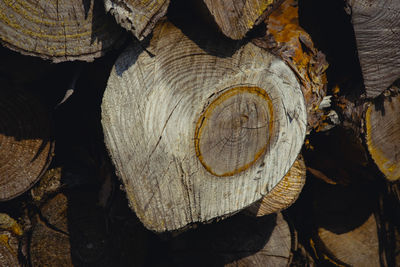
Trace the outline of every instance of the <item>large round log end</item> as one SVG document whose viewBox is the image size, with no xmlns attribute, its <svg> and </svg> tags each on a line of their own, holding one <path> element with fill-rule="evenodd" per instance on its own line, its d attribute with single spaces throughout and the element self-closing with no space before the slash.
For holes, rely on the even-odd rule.
<svg viewBox="0 0 400 267">
<path fill-rule="evenodd" d="M 109 79 L 102 103 L 102 121 L 106 143 L 120 177 L 124 183 L 130 203 L 146 227 L 158 232 L 178 229 L 195 222 L 203 222 L 232 214 L 250 205 L 271 191 L 286 174 L 298 155 L 304 140 L 307 122 L 306 109 L 299 82 L 293 72 L 284 62 L 267 51 L 250 43 L 244 45 L 224 39 L 204 42 L 206 36 L 198 36 L 196 40 L 190 39 L 168 21 L 156 27 L 148 49 L 155 57 L 143 50 L 140 45 L 134 44 L 125 51 L 117 61 Z"/>
</svg>

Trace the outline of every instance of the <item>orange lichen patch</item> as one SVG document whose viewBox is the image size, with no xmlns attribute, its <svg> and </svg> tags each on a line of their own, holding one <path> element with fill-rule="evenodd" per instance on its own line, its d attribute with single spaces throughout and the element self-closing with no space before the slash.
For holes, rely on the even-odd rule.
<svg viewBox="0 0 400 267">
<path fill-rule="evenodd" d="M 216 176 L 230 176 L 246 170 L 255 163 L 266 150 L 271 138 L 273 129 L 273 108 L 271 99 L 265 91 L 258 87 L 250 87 L 244 86 L 230 89 L 224 92 L 208 105 L 199 119 L 196 126 L 194 142 L 196 155 L 206 170 Z M 215 169 L 219 163 L 211 159 L 209 150 L 211 146 L 215 146 L 210 149 L 215 149 L 223 142 L 227 142 L 225 134 L 218 131 L 227 125 L 232 128 L 226 132 L 232 137 L 235 133 L 245 128 L 245 131 L 260 130 L 262 137 L 254 140 L 245 135 L 245 139 L 252 144 L 243 145 L 252 147 L 249 152 L 252 156 L 251 160 L 243 159 L 242 150 L 235 151 L 233 147 L 228 154 L 224 155 L 223 147 L 218 152 L 218 155 L 222 151 L 222 155 L 217 156 L 221 157 L 230 161 L 235 161 L 230 157 L 237 154 L 237 158 L 235 159 L 236 165 L 232 162 L 231 167 L 223 168 L 217 171 Z M 248 114 L 238 112 L 236 115 L 229 112 L 228 117 L 221 115 L 215 113 L 224 113 L 230 105 L 235 105 L 236 97 L 241 101 L 247 97 L 256 99 L 259 103 L 253 102 L 252 105 L 257 106 L 255 110 L 251 111 L 247 110 Z M 251 121 L 257 120 L 262 117 L 268 120 L 263 127 L 249 127 L 244 124 Z M 263 109 L 262 105 L 266 107 L 265 114 L 258 115 L 259 110 Z M 211 131 L 216 131 L 216 134 L 209 137 Z M 211 125 L 217 125 L 218 129 L 211 128 Z M 242 142 L 239 138 L 234 142 Z M 216 109 L 222 109 L 221 112 Z M 238 161 L 243 164 L 237 164 Z M 209 140 L 202 141 L 207 138 Z M 255 118 L 248 118 L 252 116 Z"/>
<path fill-rule="evenodd" d="M 254 40 L 255 44 L 272 50 L 286 61 L 296 74 L 301 83 L 307 107 L 309 127 L 316 128 L 321 120 L 320 118 L 323 113 L 319 108 L 319 104 L 326 94 L 326 88 L 327 82 L 326 71 L 328 65 L 323 54 L 314 47 L 312 40 L 308 33 L 299 25 L 298 6 L 296 0 L 286 0 L 277 9 L 272 12 L 265 22 L 267 25 L 267 37 L 263 40 Z M 271 39 L 274 41 L 271 44 Z"/>
<path fill-rule="evenodd" d="M 23 234 L 23 231 L 20 225 L 12 218 L 8 215 L 3 213 L 0 213 L 0 228 L 11 232 L 14 234 L 19 236 Z"/>
</svg>

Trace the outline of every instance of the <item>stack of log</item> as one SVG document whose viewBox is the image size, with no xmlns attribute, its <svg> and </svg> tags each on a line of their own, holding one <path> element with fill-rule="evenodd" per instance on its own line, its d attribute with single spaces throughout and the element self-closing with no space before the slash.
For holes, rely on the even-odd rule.
<svg viewBox="0 0 400 267">
<path fill-rule="evenodd" d="M 202 1 L 168 0 L 40 1 L 0 0 L 0 266 L 393 266 L 400 265 L 400 67 L 400 4 L 393 0 L 375 2 L 364 0 L 333 1 L 329 3 L 313 0 L 206 0 Z"/>
</svg>

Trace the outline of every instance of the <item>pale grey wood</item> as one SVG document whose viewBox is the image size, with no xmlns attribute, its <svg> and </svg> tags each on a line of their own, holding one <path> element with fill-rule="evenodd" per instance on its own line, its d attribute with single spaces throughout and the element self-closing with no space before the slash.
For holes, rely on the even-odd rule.
<svg viewBox="0 0 400 267">
<path fill-rule="evenodd" d="M 400 1 L 396 0 L 381 0 L 377 1 L 367 0 L 347 0 L 351 8 L 352 21 L 356 37 L 358 53 L 360 61 L 367 94 L 368 97 L 375 97 L 379 95 L 395 81 L 400 78 Z"/>
<path fill-rule="evenodd" d="M 240 39 L 244 37 L 249 30 L 263 21 L 267 13 L 271 11 L 273 7 L 279 5 L 283 0 L 203 0 L 221 30 L 225 35 L 233 39 Z"/>
<path fill-rule="evenodd" d="M 233 213 L 248 206 L 270 192 L 286 174 L 296 158 L 304 141 L 307 121 L 304 100 L 299 84 L 293 72 L 284 62 L 265 50 L 250 43 L 243 45 L 221 40 L 209 40 L 200 47 L 169 22 L 162 22 L 155 30 L 147 52 L 139 45 L 134 43 L 124 51 L 118 59 L 111 73 L 102 103 L 102 121 L 106 143 L 118 174 L 122 178 L 130 204 L 146 227 L 155 231 L 177 230 L 193 222 L 202 222 Z M 202 123 L 198 120 L 216 103 L 239 87 L 258 88 L 270 98 L 273 114 L 266 112 L 273 120 L 265 127 L 269 140 L 252 142 L 265 142 L 266 146 L 260 157 L 241 170 L 230 159 L 244 157 L 248 153 L 255 153 L 247 147 L 232 148 L 232 153 L 241 153 L 241 155 L 229 155 L 225 152 L 220 153 L 227 165 L 231 164 L 232 175 L 217 173 L 208 170 L 196 154 L 196 131 Z M 253 97 L 259 93 L 247 91 L 226 99 Z M 250 136 L 247 127 L 242 127 L 245 141 Z M 230 111 L 232 118 L 231 125 L 239 118 Z M 248 108 L 246 116 L 253 116 Z M 211 134 L 210 129 L 201 135 Z M 232 126 L 232 135 L 237 130 Z M 225 51 L 233 51 L 231 55 Z"/>
<path fill-rule="evenodd" d="M 141 40 L 147 36 L 151 32 L 158 20 L 166 14 L 169 4 L 169 0 L 104 0 L 106 11 L 114 15 L 117 22 L 123 27 L 134 34 L 135 37 Z"/>
</svg>

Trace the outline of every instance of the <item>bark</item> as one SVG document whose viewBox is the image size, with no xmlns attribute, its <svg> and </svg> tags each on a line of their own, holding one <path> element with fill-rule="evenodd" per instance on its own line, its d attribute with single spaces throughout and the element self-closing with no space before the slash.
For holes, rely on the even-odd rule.
<svg viewBox="0 0 400 267">
<path fill-rule="evenodd" d="M 302 92 L 294 74 L 283 61 L 250 43 L 244 44 L 224 39 L 209 39 L 202 34 L 191 40 L 170 23 L 165 22 L 157 27 L 146 51 L 139 45 L 134 43 L 119 57 L 111 73 L 102 103 L 102 121 L 106 143 L 120 177 L 124 183 L 131 205 L 146 227 L 155 231 L 161 231 L 178 229 L 194 222 L 202 222 L 233 213 L 253 203 L 269 192 L 285 175 L 296 158 L 303 143 L 306 127 L 306 115 Z"/>
<path fill-rule="evenodd" d="M 298 4 L 297 0 L 286 0 L 270 14 L 265 21 L 266 27 L 266 31 L 265 36 L 252 40 L 253 43 L 270 51 L 283 59 L 291 68 L 295 73 L 300 82 L 307 109 L 308 132 L 321 126 L 323 121 L 326 116 L 319 106 L 326 95 L 327 87 L 327 81 L 326 72 L 328 65 L 324 54 L 315 47 L 310 35 L 301 27 L 299 23 Z"/>
<path fill-rule="evenodd" d="M 237 40 L 243 38 L 249 30 L 263 21 L 263 20 L 272 9 L 280 4 L 283 0 L 230 0 L 226 1 L 218 0 L 215 1 L 211 0 L 204 0 L 204 1 L 219 27 L 224 34 L 230 38 Z"/>
<path fill-rule="evenodd" d="M 50 119 L 46 109 L 40 101 L 32 94 L 20 89 L 10 88 L 5 85 L 0 91 L 0 142 L 1 146 L 0 155 L 0 176 L 1 180 L 0 191 L 0 200 L 3 201 L 13 198 L 27 191 L 41 176 L 46 170 L 52 158 L 54 143 L 51 137 L 51 132 Z"/>
<path fill-rule="evenodd" d="M 36 56 L 56 62 L 75 60 L 93 61 L 94 59 L 103 55 L 107 51 L 113 48 L 123 38 L 123 33 L 111 18 L 105 14 L 103 7 L 100 1 L 88 0 L 60 1 L 52 2 L 35 0 L 33 1 L 11 1 L 5 0 L 0 2 L 0 41 L 4 46 L 26 55 Z"/>
<path fill-rule="evenodd" d="M 166 14 L 169 4 L 170 0 L 161 0 L 163 1 L 153 0 L 150 1 L 146 0 L 105 0 L 105 7 L 107 11 L 114 15 L 115 18 L 118 23 L 127 30 L 132 32 L 134 36 L 140 40 L 144 39 L 148 35 L 150 34 L 158 21 L 161 18 Z"/>
<path fill-rule="evenodd" d="M 366 92 L 368 97 L 376 97 L 393 84 L 396 80 L 400 78 L 400 49 L 397 48 L 400 41 L 400 5 L 399 1 L 395 0 L 369 1 L 371 0 L 346 0 L 351 8 L 351 15 L 357 43 L 358 53 L 363 74 Z"/>
</svg>

